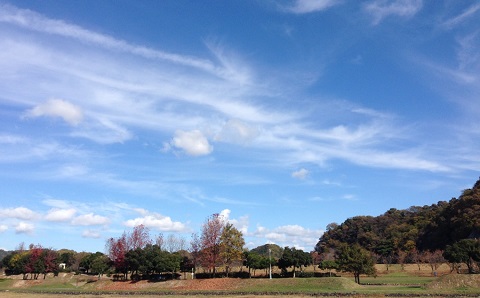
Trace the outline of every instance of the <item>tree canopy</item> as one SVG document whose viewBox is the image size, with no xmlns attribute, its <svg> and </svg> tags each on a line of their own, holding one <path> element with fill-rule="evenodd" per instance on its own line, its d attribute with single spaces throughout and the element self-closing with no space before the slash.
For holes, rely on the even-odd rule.
<svg viewBox="0 0 480 298">
<path fill-rule="evenodd" d="M 346 272 L 350 272 L 354 274 L 355 282 L 360 283 L 360 274 L 374 275 L 376 272 L 374 259 L 369 251 L 363 248 L 357 244 L 351 245 L 343 244 L 337 248 L 336 255 L 336 261 L 339 270 Z"/>
<path fill-rule="evenodd" d="M 459 198 L 452 198 L 449 202 L 441 201 L 430 206 L 413 206 L 405 210 L 399 210 L 392 208 L 380 216 L 357 216 L 349 218 L 340 224 L 333 223 L 328 225 L 326 231 L 321 237 L 315 248 L 320 253 L 335 249 L 343 243 L 352 245 L 357 244 L 363 248 L 374 253 L 385 260 L 390 257 L 395 257 L 398 261 L 399 252 L 417 252 L 442 250 L 463 239 L 472 238 L 478 238 L 480 233 L 480 179 L 472 189 L 467 189 L 462 192 Z"/>
</svg>

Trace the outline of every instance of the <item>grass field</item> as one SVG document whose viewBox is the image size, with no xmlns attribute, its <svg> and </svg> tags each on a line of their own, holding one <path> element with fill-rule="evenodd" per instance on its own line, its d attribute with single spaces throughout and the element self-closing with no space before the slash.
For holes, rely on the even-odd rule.
<svg viewBox="0 0 480 298">
<path fill-rule="evenodd" d="M 475 297 L 480 297 L 480 275 L 469 275 L 449 274 L 448 266 L 435 277 L 428 267 L 421 271 L 414 267 L 410 268 L 391 267 L 388 271 L 382 271 L 378 268 L 379 273 L 377 277 L 361 276 L 361 285 L 354 283 L 353 277 L 342 273 L 342 277 L 302 278 L 285 278 L 271 279 L 259 278 L 245 279 L 223 278 L 200 280 L 180 280 L 157 282 L 142 281 L 138 282 L 114 282 L 107 278 L 98 279 L 91 276 L 62 274 L 58 277 L 49 276 L 44 280 L 23 280 L 19 277 L 8 277 L 0 278 L 0 297 L 5 298 L 35 297 L 46 298 L 52 297 L 61 298 L 73 293 L 78 298 L 105 297 L 115 298 L 127 295 L 147 298 L 162 295 L 168 295 L 173 298 L 180 297 L 252 297 L 261 295 L 265 298 L 271 297 L 334 296 L 343 296 L 347 295 L 357 297 L 373 296 L 380 297 L 388 296 L 437 297 L 449 296 L 456 297 L 464 296 Z"/>
</svg>

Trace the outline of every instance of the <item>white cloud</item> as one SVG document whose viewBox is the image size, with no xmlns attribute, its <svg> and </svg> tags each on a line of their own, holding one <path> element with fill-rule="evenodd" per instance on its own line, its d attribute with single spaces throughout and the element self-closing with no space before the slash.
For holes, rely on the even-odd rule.
<svg viewBox="0 0 480 298">
<path fill-rule="evenodd" d="M 23 207 L 18 207 L 16 208 L 12 208 L 0 209 L 0 216 L 4 218 L 14 218 L 24 220 L 30 220 L 35 218 L 39 215 L 37 213 L 27 208 Z"/>
<path fill-rule="evenodd" d="M 20 73 L 16 69 L 27 69 L 23 73 L 28 73 L 32 66 L 42 75 L 42 82 L 32 81 L 33 88 L 15 88 L 25 82 L 30 82 L 29 77 L 5 81 L 0 87 L 22 98 L 35 98 L 35 90 L 49 86 L 48 92 L 66 98 L 82 98 L 81 106 L 88 111 L 88 117 L 72 131 L 71 136 L 87 138 L 100 143 L 124 142 L 134 138 L 133 131 L 138 128 L 169 134 L 179 129 L 172 140 L 164 148 L 168 150 L 178 150 L 194 156 L 206 155 L 213 152 L 211 140 L 251 146 L 258 157 L 292 166 L 305 162 L 322 165 L 331 159 L 340 159 L 367 166 L 438 171 L 449 168 L 435 161 L 437 157 L 426 149 L 422 152 L 395 152 L 395 145 L 380 147 L 396 137 L 401 128 L 386 125 L 387 119 L 374 114 L 357 115 L 360 110 L 344 112 L 346 106 L 353 105 L 344 102 L 341 107 L 342 111 L 325 108 L 322 115 L 335 114 L 347 120 L 347 116 L 364 117 L 359 121 L 340 120 L 329 127 L 324 126 L 310 127 L 309 118 L 299 109 L 288 110 L 274 107 L 266 101 L 256 101 L 255 98 L 281 98 L 285 90 L 281 85 L 261 80 L 250 82 L 253 66 L 246 61 L 242 61 L 226 51 L 224 47 L 210 43 L 208 47 L 220 61 L 218 66 L 211 61 L 162 52 L 130 44 L 62 21 L 49 19 L 36 13 L 7 6 L 1 6 L 6 9 L 0 12 L 0 20 L 28 30 L 35 30 L 63 37 L 54 47 L 12 35 L 0 41 L 0 47 L 9 50 L 2 53 L 2 61 L 13 61 L 6 72 Z M 390 15 L 408 16 L 421 7 L 421 1 L 370 1 L 368 6 L 379 21 Z M 58 144 L 40 144 L 32 142 L 35 152 L 26 144 L 23 150 L 9 150 L 4 156 L 0 155 L 0 161 L 10 162 L 14 160 L 55 156 L 66 149 Z M 303 7 L 304 11 L 328 6 L 332 1 L 297 1 L 292 7 Z M 82 52 L 82 44 L 89 44 L 89 53 Z M 58 84 L 58 78 L 63 78 L 71 84 Z M 20 141 L 12 138 L 4 138 L 10 143 Z M 231 80 L 225 79 L 226 73 L 237 79 Z M 34 103 L 18 99 L 21 105 Z M 201 127 L 203 132 L 198 130 L 188 131 L 193 127 Z M 76 173 L 66 168 L 65 175 Z M 122 59 L 118 59 L 118 51 L 123 52 Z M 386 157 L 391 157 L 397 162 L 391 163 Z M 150 67 L 152 61 L 156 62 L 155 67 Z M 25 150 L 24 156 L 17 153 Z M 101 60 L 101 64 L 91 62 Z M 139 56 L 147 59 L 135 59 Z"/>
<path fill-rule="evenodd" d="M 32 160 L 47 159 L 53 158 L 57 159 L 64 158 L 81 158 L 86 156 L 86 152 L 82 150 L 72 146 L 71 147 L 62 145 L 56 142 L 45 142 L 41 140 L 31 139 L 23 139 L 22 142 L 11 143 L 1 147 L 3 154 L 0 154 L 0 162 L 6 163 L 19 162 L 23 162 Z"/>
<path fill-rule="evenodd" d="M 59 169 L 58 173 L 60 177 L 80 177 L 85 175 L 89 172 L 89 168 L 84 165 L 76 164 L 70 164 L 68 165 L 63 166 Z"/>
<path fill-rule="evenodd" d="M 57 209 L 70 209 L 71 207 L 71 203 L 67 201 L 63 200 L 53 199 L 46 199 L 42 201 L 43 204 L 48 206 L 53 207 Z"/>
<path fill-rule="evenodd" d="M 15 233 L 20 234 L 29 234 L 33 233 L 34 229 L 34 225 L 29 223 L 23 222 L 19 222 L 15 227 Z"/>
<path fill-rule="evenodd" d="M 336 181 L 334 181 L 327 179 L 325 179 L 321 181 L 322 184 L 332 186 L 341 186 L 341 183 Z"/>
<path fill-rule="evenodd" d="M 276 244 L 282 247 L 286 246 L 295 247 L 307 251 L 311 251 L 324 231 L 322 230 L 314 230 L 305 228 L 299 225 L 286 225 L 284 226 L 280 226 L 271 230 L 261 226 L 257 226 L 257 230 L 251 235 L 258 238 L 264 238 L 271 242 Z"/>
<path fill-rule="evenodd" d="M 101 235 L 98 231 L 90 230 L 86 230 L 82 232 L 82 237 L 87 238 L 92 238 L 97 239 L 101 237 Z"/>
<path fill-rule="evenodd" d="M 77 212 L 75 209 L 71 208 L 69 209 L 53 209 L 49 210 L 45 218 L 48 221 L 59 222 L 63 222 L 71 220 L 76 213 Z"/>
<path fill-rule="evenodd" d="M 480 10 L 480 3 L 478 3 L 471 6 L 459 15 L 452 18 L 451 18 L 443 23 L 444 26 L 448 28 L 452 28 L 464 22 L 468 19 L 472 17 L 476 12 Z"/>
<path fill-rule="evenodd" d="M 7 229 L 8 231 L 8 226 L 6 225 L 0 225 L 0 233 L 2 233 L 6 231 Z"/>
<path fill-rule="evenodd" d="M 329 127 L 310 127 L 300 122 L 301 117 L 293 110 L 269 109 L 266 105 L 244 99 L 278 93 L 268 86 L 240 86 L 229 81 L 214 79 L 207 75 L 194 75 L 199 72 L 179 70 L 170 65 L 149 70 L 148 76 L 120 60 L 111 58 L 111 52 L 97 54 L 104 58 L 102 67 L 92 63 L 94 59 L 62 50 L 62 46 L 51 49 L 41 44 L 28 43 L 28 40 L 18 40 L 13 46 L 11 56 L 16 57 L 13 52 L 26 52 L 21 48 L 27 48 L 36 55 L 23 55 L 15 60 L 21 68 L 36 64 L 40 70 L 46 70 L 44 79 L 56 88 L 50 91 L 68 98 L 85 98 L 81 105 L 89 110 L 88 121 L 84 121 L 71 132 L 71 136 L 87 138 L 101 144 L 123 142 L 133 138 L 133 128 L 142 128 L 169 133 L 179 129 L 170 142 L 165 144 L 165 150 L 177 150 L 193 156 L 207 155 L 213 152 L 213 147 L 205 133 L 198 130 L 187 130 L 193 127 L 203 127 L 215 141 L 246 145 L 269 153 L 259 157 L 274 161 L 283 160 L 288 167 L 304 162 L 322 164 L 333 158 L 346 159 L 355 163 L 369 166 L 367 159 L 374 161 L 385 152 L 375 146 L 396 135 L 399 129 L 385 125 L 387 119 L 371 114 L 360 114 L 350 110 L 344 113 L 357 117 L 371 117 L 373 123 L 352 123 L 347 126 L 341 123 Z M 63 156 L 80 151 L 73 148 L 64 148 L 58 144 L 33 144 L 35 151 L 25 144 L 25 150 L 11 150 L 11 154 L 6 154 L 5 162 L 29 158 L 48 158 L 57 154 Z M 78 86 L 74 85 L 65 90 L 53 83 L 58 77 L 73 78 L 67 81 L 80 82 Z M 414 163 L 400 162 L 392 164 L 379 161 L 385 167 L 417 168 Z M 0 47 L 12 48 L 11 42 L 0 41 Z M 24 94 L 25 90 L 15 90 L 10 92 L 22 92 L 22 97 L 31 98 L 34 94 Z M 65 168 L 64 175 L 75 174 L 75 169 Z M 31 21 L 18 11 L 17 12 L 25 22 Z M 147 63 L 139 65 L 138 69 L 149 68 Z M 63 68 L 58 68 L 58 59 L 62 60 Z M 25 156 L 18 156 L 18 152 L 26 151 Z M 218 55 L 224 54 L 224 50 L 216 50 Z M 7 86 L 16 86 L 22 84 L 16 83 Z M 41 22 L 48 20 L 41 16 Z M 334 115 L 340 115 L 337 108 Z M 418 159 L 423 162 L 420 154 Z M 417 165 L 426 165 L 421 162 Z M 51 75 L 53 69 L 55 76 Z"/>
<path fill-rule="evenodd" d="M 183 232 L 187 230 L 186 224 L 179 222 L 173 221 L 170 217 L 166 216 L 156 213 L 151 213 L 151 214 L 138 218 L 127 220 L 124 224 L 129 227 L 134 227 L 140 225 L 144 225 L 147 227 L 161 231 L 168 232 Z"/>
<path fill-rule="evenodd" d="M 81 137 L 86 138 L 101 144 L 122 143 L 132 138 L 132 133 L 128 129 L 123 126 L 108 119 L 98 118 L 89 123 L 81 128 L 71 133 L 72 136 L 77 137 Z"/>
<path fill-rule="evenodd" d="M 28 29 L 50 34 L 74 39 L 83 43 L 94 45 L 108 49 L 124 52 L 137 56 L 149 59 L 169 61 L 168 62 L 194 68 L 208 72 L 220 77 L 231 74 L 232 71 L 216 65 L 211 61 L 204 59 L 176 54 L 157 50 L 142 46 L 131 44 L 123 40 L 116 39 L 113 37 L 88 30 L 61 20 L 49 19 L 38 13 L 28 10 L 20 9 L 10 5 L 0 5 L 0 22 L 5 22 Z"/>
<path fill-rule="evenodd" d="M 237 119 L 231 119 L 223 126 L 220 132 L 216 135 L 215 140 L 225 142 L 237 144 L 247 144 L 256 138 L 259 134 L 258 128 L 257 128 Z"/>
<path fill-rule="evenodd" d="M 478 49 L 480 46 L 480 32 L 478 30 L 474 32 L 463 37 L 458 39 L 459 48 L 457 52 L 458 66 L 459 69 L 466 72 L 470 72 L 474 79 L 471 83 L 475 83 L 480 78 L 477 74 L 480 67 L 480 55 Z"/>
<path fill-rule="evenodd" d="M 249 221 L 249 216 L 247 215 L 243 215 L 245 216 L 241 216 L 237 219 L 233 219 L 229 220 L 235 227 L 245 235 L 248 233 Z"/>
<path fill-rule="evenodd" d="M 213 147 L 209 143 L 208 139 L 205 137 L 201 131 L 197 130 L 188 131 L 178 130 L 175 134 L 174 138 L 171 142 L 171 145 L 178 149 L 183 150 L 186 154 L 194 156 L 207 155 L 213 151 Z"/>
<path fill-rule="evenodd" d="M 228 221 L 229 219 L 229 215 L 230 217 L 231 210 L 227 209 L 222 210 L 219 214 L 225 221 Z"/>
<path fill-rule="evenodd" d="M 346 200 L 353 201 L 357 200 L 357 197 L 353 194 L 344 194 L 342 198 Z"/>
<path fill-rule="evenodd" d="M 24 143 L 28 141 L 23 137 L 17 135 L 7 134 L 0 134 L 0 144 L 15 144 Z"/>
<path fill-rule="evenodd" d="M 71 223 L 74 225 L 86 226 L 99 225 L 105 225 L 109 223 L 110 222 L 109 218 L 103 216 L 97 215 L 92 214 L 94 213 L 90 213 L 88 214 L 80 215 L 73 219 Z"/>
<path fill-rule="evenodd" d="M 31 109 L 26 112 L 25 117 L 39 117 L 43 116 L 54 117 L 60 117 L 66 122 L 70 124 L 75 126 L 79 124 L 83 119 L 83 113 L 81 108 L 71 103 L 61 99 L 51 99 L 43 103 L 38 105 Z"/>
<path fill-rule="evenodd" d="M 231 210 L 227 209 L 224 209 L 219 213 L 223 218 L 226 221 L 230 223 L 237 229 L 245 235 L 248 233 L 249 220 L 249 216 L 245 215 L 246 216 L 241 216 L 237 219 L 234 219 L 230 218 L 230 216 Z"/>
<path fill-rule="evenodd" d="M 307 178 L 310 172 L 304 168 L 302 168 L 298 170 L 293 172 L 292 175 L 293 178 L 302 179 L 303 179 Z"/>
<path fill-rule="evenodd" d="M 422 0 L 374 0 L 367 3 L 364 7 L 367 13 L 368 13 L 372 16 L 374 25 L 378 24 L 384 19 L 389 16 L 410 17 L 414 16 L 421 9 L 423 5 Z"/>
<path fill-rule="evenodd" d="M 302 14 L 309 13 L 326 10 L 327 9 L 341 2 L 338 0 L 296 0 L 291 4 L 293 5 L 283 8 L 287 11 L 297 14 Z"/>
</svg>

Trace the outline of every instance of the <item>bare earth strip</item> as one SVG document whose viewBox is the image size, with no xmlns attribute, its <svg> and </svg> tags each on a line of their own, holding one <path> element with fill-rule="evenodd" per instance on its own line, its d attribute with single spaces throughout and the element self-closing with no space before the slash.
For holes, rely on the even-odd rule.
<svg viewBox="0 0 480 298">
<path fill-rule="evenodd" d="M 203 298 L 210 297 L 207 295 L 189 295 L 185 296 L 169 295 L 164 295 L 160 294 L 156 295 L 121 295 L 99 294 L 92 295 L 90 294 L 67 295 L 57 294 L 49 294 L 27 293 L 0 292 L 0 297 L 5 298 L 97 298 L 101 297 L 108 298 L 133 298 L 137 297 L 142 298 L 157 298 L 161 296 L 169 298 Z M 259 296 L 253 295 L 244 295 L 238 296 L 234 295 L 230 296 L 216 295 L 213 297 L 220 298 L 253 298 Z M 262 295 L 261 298 L 279 298 L 308 297 L 312 296 L 297 295 L 293 296 L 283 295 L 278 295 L 272 296 Z"/>
</svg>

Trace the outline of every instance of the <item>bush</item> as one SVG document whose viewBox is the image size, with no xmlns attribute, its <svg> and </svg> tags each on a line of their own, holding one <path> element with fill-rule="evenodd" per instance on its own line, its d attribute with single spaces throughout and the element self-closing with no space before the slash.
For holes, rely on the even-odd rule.
<svg viewBox="0 0 480 298">
<path fill-rule="evenodd" d="M 229 275 L 229 277 L 236 278 L 249 278 L 251 277 L 249 272 L 245 271 L 241 271 L 239 272 L 231 272 Z"/>
<path fill-rule="evenodd" d="M 310 278 L 315 277 L 315 273 L 313 272 L 305 272 L 301 271 L 301 272 L 296 273 L 296 277 L 303 278 Z"/>
<path fill-rule="evenodd" d="M 207 279 L 212 278 L 212 273 L 196 273 L 195 276 L 196 279 Z M 215 278 L 222 278 L 226 277 L 226 274 L 223 272 L 216 272 L 215 274 Z"/>
<path fill-rule="evenodd" d="M 125 276 L 122 274 L 114 274 L 113 277 L 113 281 L 123 281 L 125 280 Z"/>
<path fill-rule="evenodd" d="M 131 274 L 130 279 L 133 281 L 140 281 L 142 278 L 142 276 L 138 274 Z"/>
</svg>

